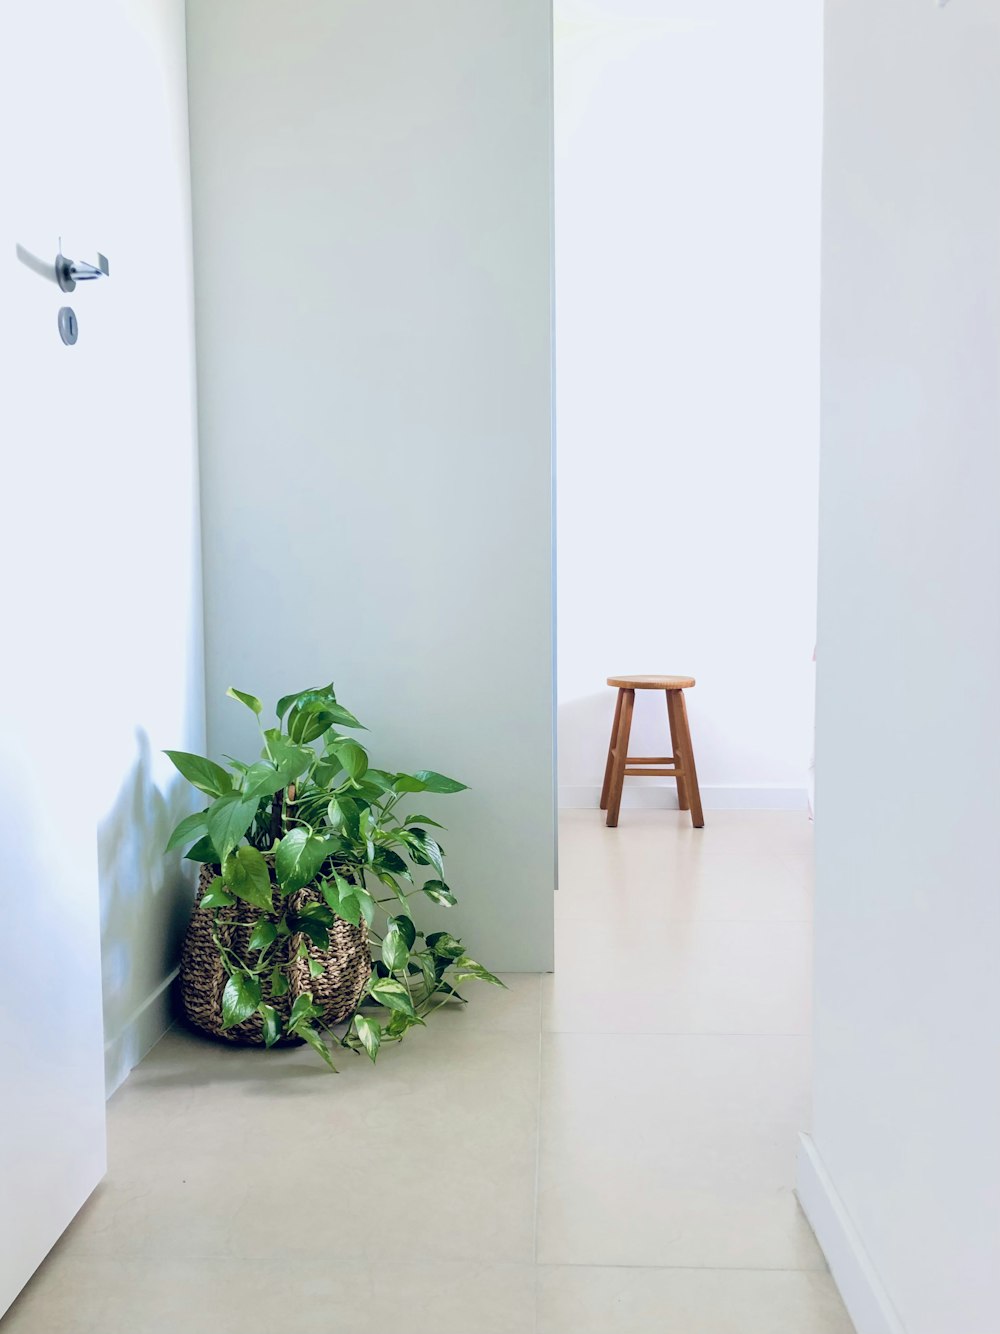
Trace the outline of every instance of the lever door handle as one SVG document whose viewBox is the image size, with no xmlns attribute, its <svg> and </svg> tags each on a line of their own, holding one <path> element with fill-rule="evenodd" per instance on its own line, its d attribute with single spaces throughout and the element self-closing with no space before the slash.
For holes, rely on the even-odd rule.
<svg viewBox="0 0 1000 1334">
<path fill-rule="evenodd" d="M 95 280 L 109 275 L 109 261 L 103 254 L 97 253 L 97 266 L 83 261 L 72 261 L 60 253 L 55 260 L 56 279 L 61 289 L 66 292 L 74 292 L 77 282 Z"/>
</svg>

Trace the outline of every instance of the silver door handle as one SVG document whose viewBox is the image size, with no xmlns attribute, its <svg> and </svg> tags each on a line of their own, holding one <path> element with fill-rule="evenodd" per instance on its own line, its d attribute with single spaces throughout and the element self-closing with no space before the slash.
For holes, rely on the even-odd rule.
<svg viewBox="0 0 1000 1334">
<path fill-rule="evenodd" d="M 60 254 L 55 259 L 56 279 L 61 289 L 66 292 L 74 292 L 77 281 L 87 281 L 109 276 L 109 261 L 103 254 L 97 253 L 97 266 L 83 261 L 73 261 Z"/>
</svg>

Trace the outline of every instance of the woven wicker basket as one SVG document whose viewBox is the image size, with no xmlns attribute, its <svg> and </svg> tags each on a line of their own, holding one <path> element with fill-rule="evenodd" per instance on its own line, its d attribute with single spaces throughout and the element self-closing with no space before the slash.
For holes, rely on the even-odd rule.
<svg viewBox="0 0 1000 1334">
<path fill-rule="evenodd" d="M 372 964 L 365 927 L 357 928 L 338 918 L 330 930 L 329 948 L 322 950 L 302 935 L 294 935 L 286 942 L 290 988 L 283 997 L 273 997 L 266 976 L 262 980 L 262 999 L 272 1004 L 285 1022 L 297 996 L 309 990 L 328 1024 L 344 1020 L 354 1011 L 370 975 Z M 218 867 L 204 865 L 201 869 L 194 911 L 182 948 L 179 988 L 182 1007 L 187 1021 L 205 1033 L 231 1042 L 263 1045 L 263 1020 L 258 1013 L 234 1027 L 223 1029 L 222 996 L 228 977 L 212 936 L 213 913 L 197 906 L 218 872 Z M 218 926 L 220 940 L 241 957 L 246 957 L 249 937 L 256 922 L 267 915 L 245 903 L 240 903 L 240 926 Z M 293 912 L 321 898 L 318 889 L 311 887 L 289 896 L 289 906 Z M 310 976 L 308 958 L 295 958 L 300 942 L 307 946 L 308 956 L 324 966 L 322 975 Z M 298 1043 L 301 1039 L 283 1036 L 283 1043 Z"/>
</svg>

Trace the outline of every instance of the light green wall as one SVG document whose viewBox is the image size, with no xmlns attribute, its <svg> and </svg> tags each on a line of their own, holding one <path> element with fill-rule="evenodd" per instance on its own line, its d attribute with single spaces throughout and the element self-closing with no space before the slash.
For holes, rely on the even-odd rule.
<svg viewBox="0 0 1000 1334">
<path fill-rule="evenodd" d="M 545 0 L 391 0 L 375 5 L 357 0 L 191 0 L 188 9 L 202 453 L 210 747 L 238 754 L 254 741 L 243 710 L 222 696 L 230 683 L 268 697 L 333 678 L 344 701 L 370 726 L 374 762 L 393 767 L 432 767 L 464 779 L 472 791 L 439 803 L 453 886 L 462 904 L 447 920 L 492 967 L 530 971 L 551 967 L 554 864 L 552 701 L 551 13 Z"/>
</svg>

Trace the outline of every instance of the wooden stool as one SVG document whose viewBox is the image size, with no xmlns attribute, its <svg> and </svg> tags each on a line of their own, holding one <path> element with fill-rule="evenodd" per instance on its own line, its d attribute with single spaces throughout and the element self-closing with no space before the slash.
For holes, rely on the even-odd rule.
<svg viewBox="0 0 1000 1334">
<path fill-rule="evenodd" d="M 614 828 L 618 823 L 624 777 L 634 775 L 672 776 L 676 778 L 680 810 L 690 810 L 692 823 L 697 829 L 705 826 L 683 690 L 695 686 L 695 680 L 689 677 L 640 675 L 608 678 L 607 685 L 618 688 L 618 693 L 599 808 L 607 811 L 607 825 Z M 628 748 L 636 689 L 643 690 L 659 690 L 665 692 L 673 755 L 666 757 L 628 757 Z M 669 764 L 671 768 L 651 767 Z"/>
</svg>

